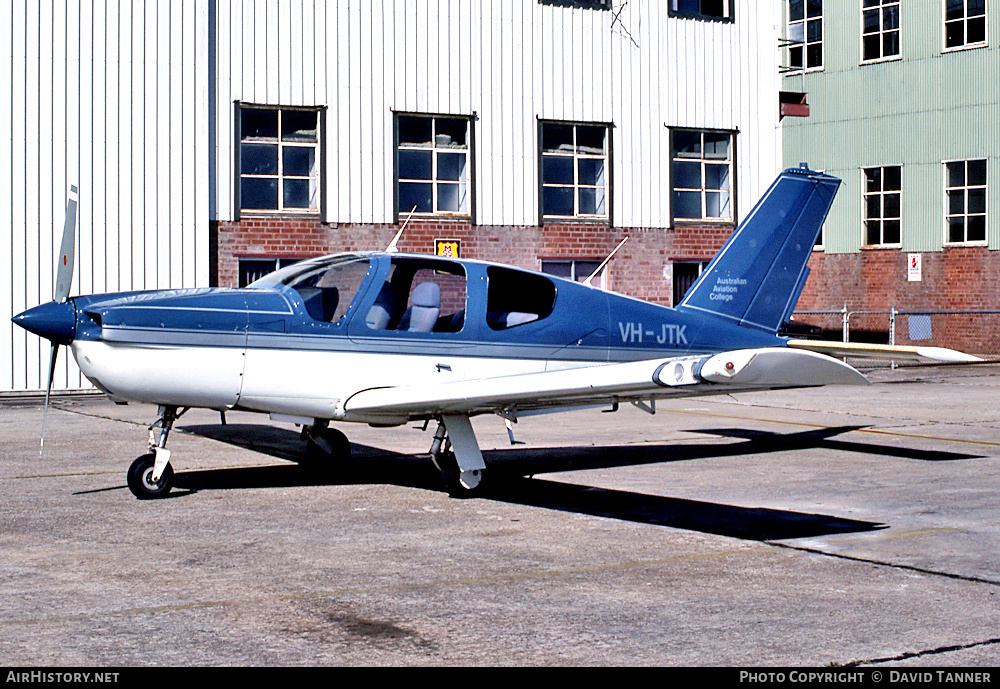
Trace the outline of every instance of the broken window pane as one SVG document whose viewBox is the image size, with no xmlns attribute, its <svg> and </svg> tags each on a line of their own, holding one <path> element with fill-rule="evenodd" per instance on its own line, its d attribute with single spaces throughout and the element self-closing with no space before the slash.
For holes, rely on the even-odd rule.
<svg viewBox="0 0 1000 689">
<path fill-rule="evenodd" d="M 282 140 L 287 141 L 313 142 L 318 141 L 318 116 L 316 111 L 287 110 L 282 112 L 281 122 Z"/>
<path fill-rule="evenodd" d="M 417 145 L 430 146 L 432 143 L 432 118 L 420 117 L 399 116 L 398 121 L 398 133 L 400 145 Z"/>
<path fill-rule="evenodd" d="M 574 152 L 573 135 L 573 128 L 571 125 L 549 124 L 542 125 L 542 148 L 543 152 Z"/>
</svg>

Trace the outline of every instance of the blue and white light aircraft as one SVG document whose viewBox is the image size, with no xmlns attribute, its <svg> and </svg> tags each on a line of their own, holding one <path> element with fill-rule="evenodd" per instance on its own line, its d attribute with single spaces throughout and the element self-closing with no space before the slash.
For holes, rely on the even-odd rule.
<svg viewBox="0 0 1000 689">
<path fill-rule="evenodd" d="M 940 348 L 884 347 L 793 339 L 782 335 L 808 275 L 807 262 L 840 183 L 834 176 L 794 168 L 780 175 L 677 306 L 669 308 L 531 271 L 486 262 L 384 252 L 340 254 L 307 260 L 275 272 L 242 289 L 182 289 L 69 297 L 74 259 L 75 198 L 68 205 L 53 301 L 13 317 L 14 323 L 51 341 L 49 389 L 59 345 L 68 345 L 84 375 L 114 401 L 157 404 L 160 417 L 150 430 L 149 449 L 127 470 L 128 486 L 139 499 L 166 496 L 174 480 L 166 440 L 175 420 L 189 408 L 259 412 L 300 424 L 312 450 L 333 463 L 350 455 L 350 442 L 329 422 L 360 422 L 382 427 L 416 421 L 437 422 L 430 455 L 455 495 L 480 489 L 486 467 L 470 422 L 471 416 L 492 413 L 512 422 L 524 414 L 627 402 L 652 412 L 656 399 L 836 384 L 867 384 L 866 377 L 837 357 L 862 355 L 936 361 L 972 361 L 976 358 Z"/>
</svg>

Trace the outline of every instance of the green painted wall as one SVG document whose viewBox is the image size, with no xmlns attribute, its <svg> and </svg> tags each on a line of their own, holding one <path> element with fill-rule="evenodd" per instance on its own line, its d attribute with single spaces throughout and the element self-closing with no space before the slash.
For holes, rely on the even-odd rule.
<svg viewBox="0 0 1000 689">
<path fill-rule="evenodd" d="M 827 0 L 824 9 L 824 69 L 784 77 L 783 90 L 806 92 L 811 111 L 809 118 L 786 117 L 782 122 L 784 163 L 791 167 L 803 162 L 841 178 L 844 182 L 826 225 L 825 251 L 835 253 L 859 251 L 863 243 L 862 167 L 902 165 L 902 251 L 939 251 L 945 244 L 944 161 L 986 158 L 988 162 L 987 220 L 989 248 L 1000 249 L 1000 90 L 1000 2 L 989 2 L 987 21 L 994 24 L 986 46 L 944 52 L 944 0 L 901 1 L 900 58 L 874 63 L 861 63 L 861 0 Z"/>
</svg>

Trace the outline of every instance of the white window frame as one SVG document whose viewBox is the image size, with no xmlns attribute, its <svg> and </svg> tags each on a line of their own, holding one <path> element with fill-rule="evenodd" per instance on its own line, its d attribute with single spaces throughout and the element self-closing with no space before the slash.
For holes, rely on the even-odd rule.
<svg viewBox="0 0 1000 689">
<path fill-rule="evenodd" d="M 901 0 L 861 0 L 861 62 L 865 64 L 892 61 L 901 59 L 902 46 L 901 41 L 902 34 L 901 29 Z M 877 57 L 865 58 L 865 40 L 870 36 L 878 36 L 879 52 Z M 878 27 L 875 32 L 865 33 L 865 15 L 875 12 L 878 17 Z M 896 33 L 896 44 L 897 52 L 890 55 L 885 54 L 885 39 L 887 34 Z M 889 29 L 884 28 L 887 11 L 893 8 L 896 12 L 896 27 Z"/>
<path fill-rule="evenodd" d="M 417 217 L 443 216 L 462 218 L 471 218 L 474 206 L 473 193 L 473 129 L 471 116 L 397 112 L 395 120 L 396 142 L 395 188 L 397 211 L 397 220 L 412 214 Z M 408 151 L 429 152 L 431 157 L 431 178 L 404 177 L 399 160 L 400 154 Z M 412 207 L 404 207 L 400 190 L 401 184 L 430 184 L 432 192 L 430 211 L 414 211 Z M 404 142 L 399 139 L 400 118 L 428 119 L 431 124 L 431 139 L 429 143 Z M 466 129 L 464 146 L 446 145 L 438 141 L 438 125 L 445 120 L 452 122 L 464 122 Z M 458 180 L 442 178 L 439 168 L 441 155 L 465 155 L 465 160 Z M 442 186 L 456 186 L 458 194 L 458 210 L 440 209 Z"/>
<path fill-rule="evenodd" d="M 987 157 L 943 161 L 942 167 L 944 176 L 944 244 L 950 246 L 984 246 L 988 244 L 989 236 L 989 222 L 988 218 L 989 202 L 989 166 Z M 983 162 L 986 167 L 986 179 L 983 185 L 969 185 L 968 180 L 969 163 Z M 968 222 L 970 217 L 983 217 L 984 235 L 982 239 L 968 240 Z M 969 213 L 969 190 L 982 190 L 984 194 L 984 207 L 983 212 Z M 959 164 L 964 164 L 964 184 L 960 186 L 950 186 L 949 165 Z M 952 213 L 950 203 L 950 192 L 962 190 L 964 196 L 963 213 Z M 954 218 L 963 218 L 963 239 L 959 241 L 951 240 L 950 221 Z"/>
<path fill-rule="evenodd" d="M 942 12 L 942 52 L 951 52 L 985 47 L 989 45 L 989 0 L 984 0 L 984 11 L 982 18 L 984 25 L 984 37 L 982 41 L 971 43 L 967 40 L 968 32 L 968 25 L 970 21 L 969 12 L 969 0 L 961 0 L 963 7 L 963 17 L 959 19 L 948 20 L 947 11 L 948 0 L 942 0 L 941 4 Z M 963 28 L 963 42 L 959 45 L 947 46 L 949 24 L 957 23 L 962 22 Z M 978 19 L 979 15 L 971 19 Z"/>
<path fill-rule="evenodd" d="M 566 220 L 579 220 L 610 221 L 611 199 L 611 126 L 605 123 L 585 122 L 539 121 L 539 161 L 540 213 L 543 219 L 551 221 Z M 547 212 L 545 206 L 545 193 L 547 189 L 573 189 L 573 212 L 569 216 Z M 571 127 L 573 131 L 572 151 L 546 151 L 544 140 L 544 129 L 549 126 Z M 572 183 L 546 181 L 545 168 L 546 160 L 563 159 L 571 162 L 573 174 Z M 604 129 L 603 151 L 598 154 L 581 151 L 577 136 L 581 128 Z M 602 172 L 596 184 L 586 184 L 580 181 L 581 161 L 603 161 Z M 581 211 L 580 195 L 582 190 L 593 190 L 595 197 L 595 206 L 603 205 L 604 211 L 590 214 Z"/>
<path fill-rule="evenodd" d="M 320 215 L 322 208 L 322 180 L 323 152 L 322 148 L 323 124 L 321 108 L 309 107 L 276 106 L 244 103 L 239 103 L 240 130 L 237 143 L 237 214 L 267 214 Z M 277 169 L 275 174 L 246 173 L 243 168 L 243 146 L 274 146 L 277 150 Z M 242 189 L 244 180 L 275 180 L 277 187 L 277 206 L 273 208 L 252 208 L 246 206 Z M 307 112 L 316 116 L 316 133 L 314 141 L 287 139 L 283 136 L 282 121 L 286 114 L 294 112 Z M 245 113 L 252 110 L 276 112 L 277 116 L 277 133 L 275 137 L 262 137 L 244 136 L 242 131 Z M 285 150 L 296 149 L 311 149 L 313 158 L 310 172 L 306 175 L 294 175 L 285 172 Z M 284 190 L 286 181 L 307 181 L 310 185 L 308 206 L 286 206 Z"/>
<path fill-rule="evenodd" d="M 884 166 L 870 166 L 861 168 L 862 200 L 862 218 L 863 246 L 869 247 L 892 248 L 898 248 L 902 246 L 903 229 L 902 225 L 903 165 L 886 165 Z M 889 216 L 885 215 L 885 198 L 887 194 L 897 194 L 899 198 L 899 215 Z M 899 228 L 899 239 L 894 242 L 885 242 L 885 221 L 897 221 Z M 888 169 L 899 169 L 899 189 L 886 189 L 885 184 L 886 176 L 884 172 Z M 880 170 L 880 189 L 870 192 L 867 187 L 867 173 L 871 170 Z M 868 222 L 879 221 L 879 241 L 875 243 L 869 242 L 868 229 Z M 879 217 L 870 217 L 868 214 L 868 198 L 879 197 Z"/>
<path fill-rule="evenodd" d="M 731 223 L 735 222 L 736 214 L 735 204 L 736 200 L 735 132 L 727 130 L 675 128 L 670 130 L 670 189 L 671 215 L 674 222 Z M 677 216 L 676 195 L 680 193 L 696 193 L 700 194 L 701 216 L 696 218 Z M 675 166 L 679 164 L 688 164 L 696 162 L 700 164 L 701 187 L 678 187 L 678 177 L 675 173 Z M 675 145 L 675 136 L 680 133 L 698 134 L 701 140 L 700 153 L 697 157 L 690 155 L 680 155 Z M 727 155 L 724 159 L 707 157 L 704 151 L 705 135 L 726 135 L 728 139 Z M 708 198 L 710 192 L 729 193 L 728 215 L 708 215 Z M 728 170 L 728 188 L 707 186 L 707 168 L 714 166 L 722 167 L 723 162 Z"/>
<path fill-rule="evenodd" d="M 825 66 L 825 16 L 821 1 L 819 15 L 809 15 L 809 0 L 802 0 L 803 10 L 803 17 L 799 19 L 792 19 L 791 4 L 794 0 L 788 0 L 786 7 L 788 15 L 787 28 L 788 72 L 795 73 L 822 71 Z M 820 65 L 808 66 L 808 55 L 809 47 L 819 45 L 820 57 Z M 818 40 L 809 40 L 808 26 L 810 22 L 818 22 L 820 36 Z M 792 51 L 797 48 L 801 50 L 802 64 L 797 66 L 792 63 Z M 792 37 L 798 32 L 800 26 L 803 39 L 801 42 L 793 41 Z"/>
</svg>

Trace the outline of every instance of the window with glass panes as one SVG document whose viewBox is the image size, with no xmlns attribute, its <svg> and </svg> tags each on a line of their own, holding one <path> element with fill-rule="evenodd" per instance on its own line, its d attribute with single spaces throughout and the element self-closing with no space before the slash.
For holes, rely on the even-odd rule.
<svg viewBox="0 0 1000 689">
<path fill-rule="evenodd" d="M 669 11 L 670 16 L 675 16 L 716 20 L 733 20 L 733 0 L 670 0 Z"/>
<path fill-rule="evenodd" d="M 725 131 L 689 130 L 673 130 L 671 134 L 672 161 L 671 166 L 672 210 L 674 220 L 686 220 L 701 219 L 730 221 L 734 219 L 733 201 L 734 177 L 733 154 L 733 133 Z"/>
<path fill-rule="evenodd" d="M 985 242 L 987 238 L 986 232 L 987 224 L 987 160 L 954 161 L 945 163 L 947 243 Z"/>
<path fill-rule="evenodd" d="M 883 1 L 879 0 L 862 0 L 862 60 L 868 61 L 900 56 L 900 0 Z"/>
<path fill-rule="evenodd" d="M 468 216 L 471 211 L 471 118 L 467 117 L 396 114 L 397 149 L 396 154 L 397 211 L 404 216 L 412 213 Z"/>
<path fill-rule="evenodd" d="M 979 45 L 985 45 L 987 40 L 986 7 L 987 0 L 945 0 L 945 49 Z"/>
<path fill-rule="evenodd" d="M 239 208 L 245 211 L 268 211 L 298 213 L 314 213 L 320 210 L 320 113 L 318 109 L 264 107 L 239 105 Z"/>
<path fill-rule="evenodd" d="M 788 38 L 790 42 L 788 49 L 789 55 L 789 66 L 794 69 L 817 69 L 823 67 L 823 0 L 789 0 Z"/>
<path fill-rule="evenodd" d="M 598 218 L 607 218 L 609 211 L 609 126 L 601 124 L 580 124 L 549 122 L 541 122 L 540 127 L 541 150 L 540 155 L 542 191 L 541 201 L 543 217 Z"/>
<path fill-rule="evenodd" d="M 863 187 L 865 244 L 870 246 L 881 245 L 898 245 L 901 241 L 901 166 L 896 166 L 863 168 Z"/>
<path fill-rule="evenodd" d="M 595 276 L 594 285 L 603 288 L 607 288 L 607 268 L 601 266 L 603 260 L 589 259 L 554 259 L 541 261 L 541 272 L 578 282 L 585 282 L 600 267 L 600 272 Z"/>
</svg>

